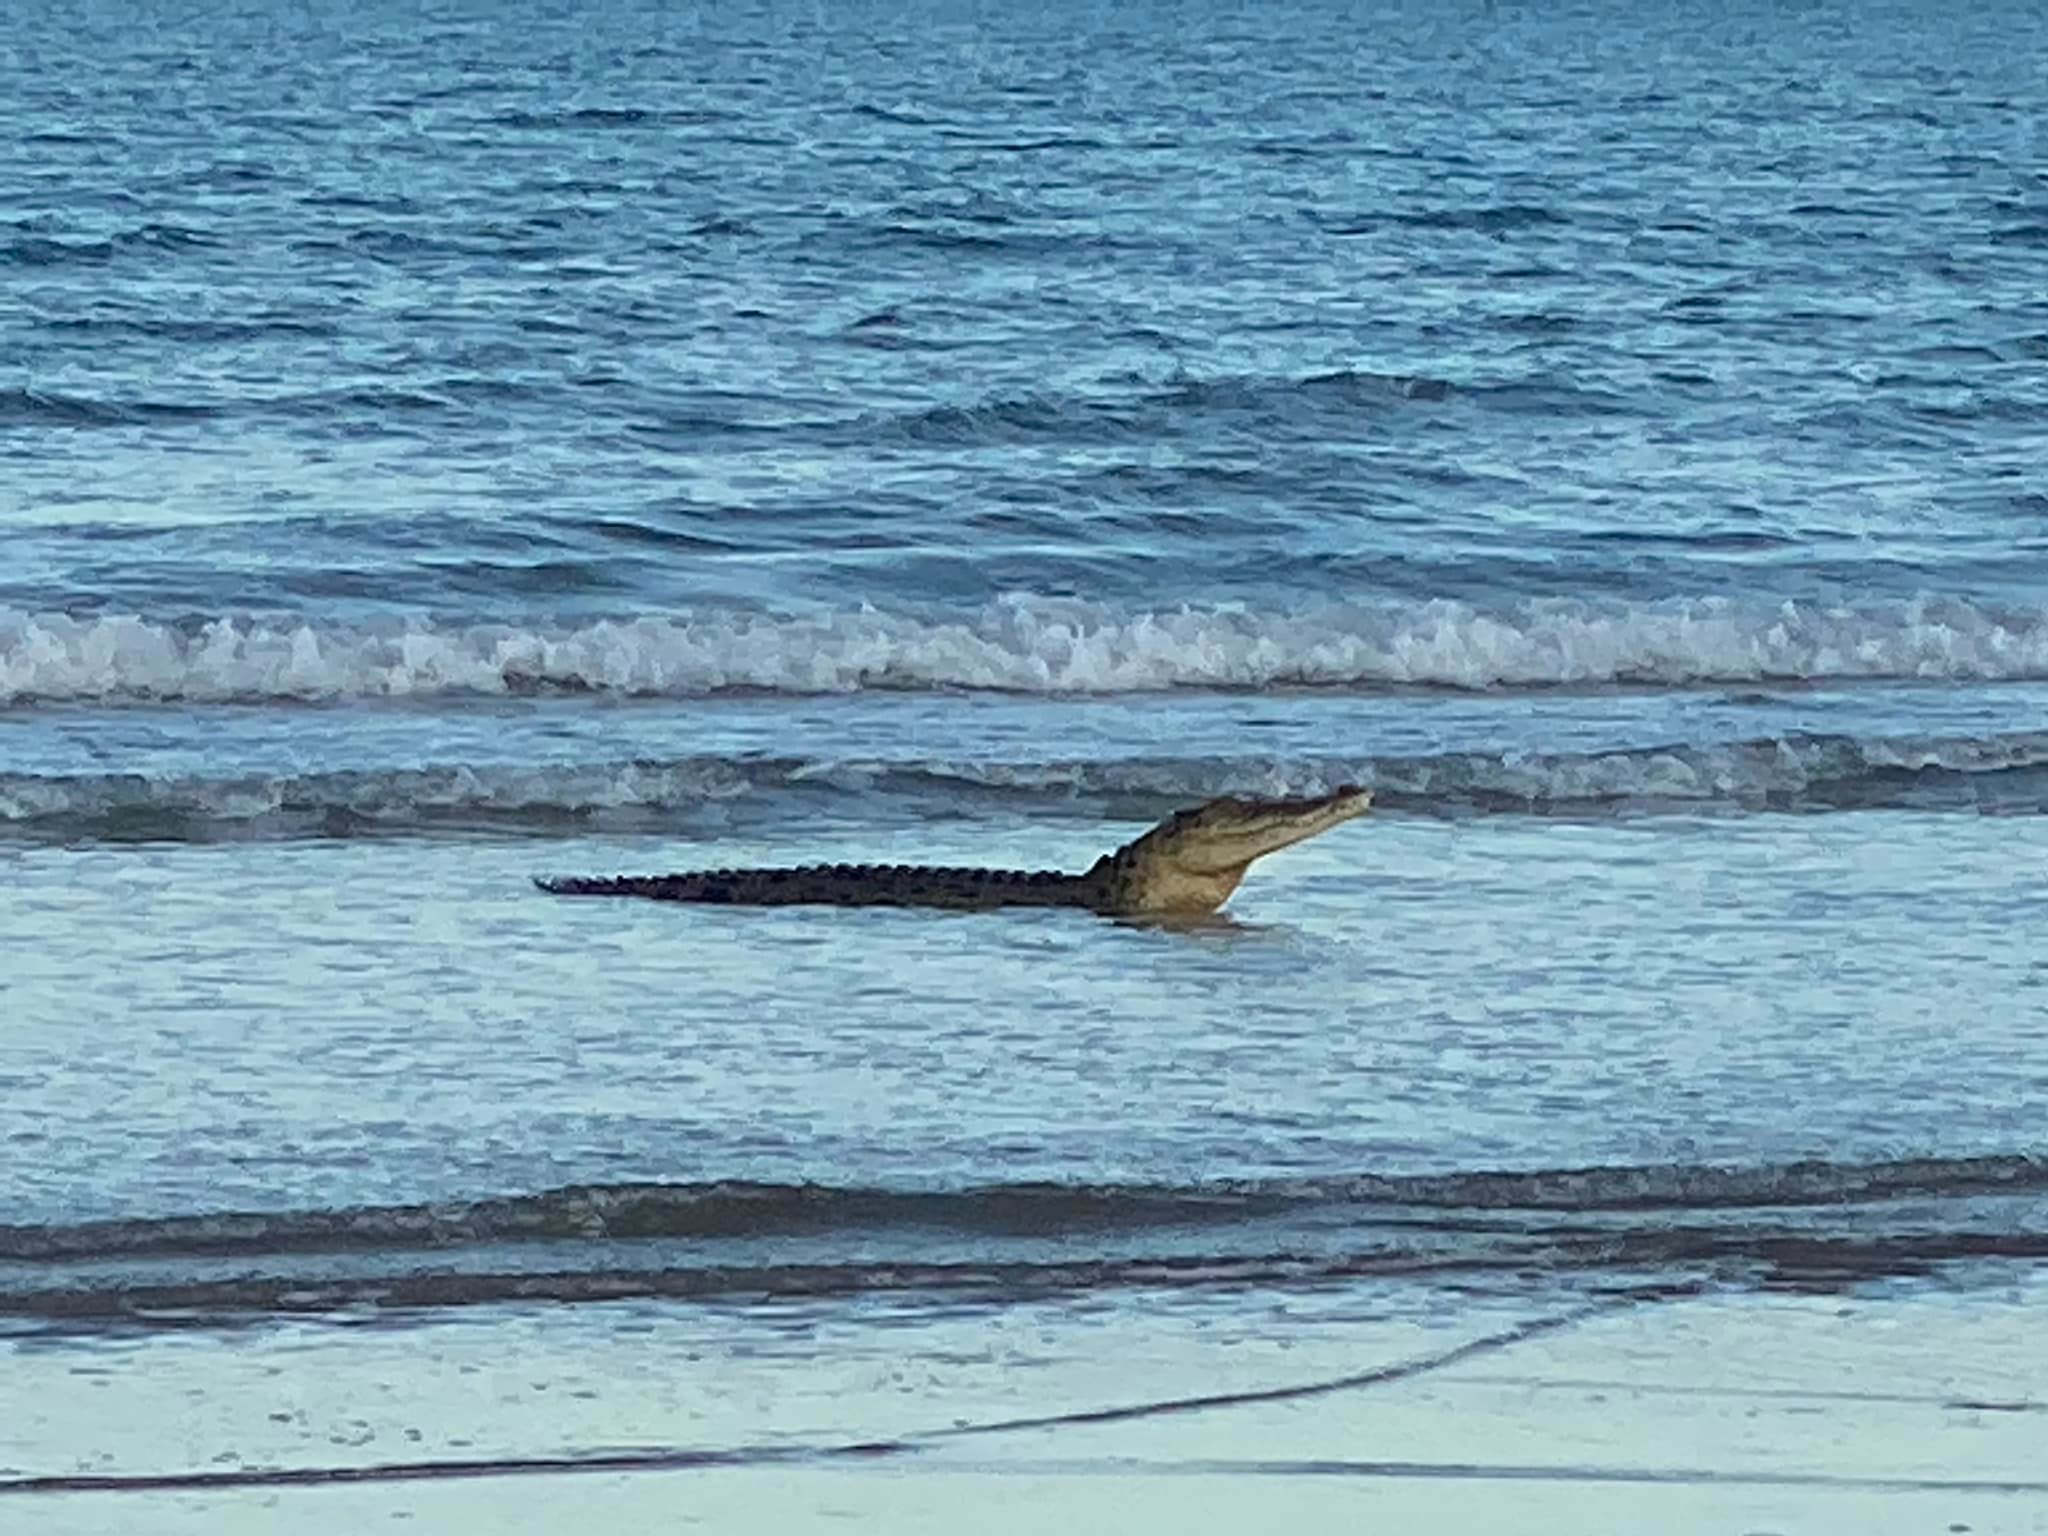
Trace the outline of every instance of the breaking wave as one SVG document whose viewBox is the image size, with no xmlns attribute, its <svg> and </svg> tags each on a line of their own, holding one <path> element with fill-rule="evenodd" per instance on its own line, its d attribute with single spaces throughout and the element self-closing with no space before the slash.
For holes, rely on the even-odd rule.
<svg viewBox="0 0 2048 1536">
<path fill-rule="evenodd" d="M 1920 679 L 1987 681 L 2048 679 L 2048 610 L 1930 599 L 1894 604 L 1831 605 L 1698 599 L 1627 605 L 1554 598 L 1488 609 L 1455 602 L 1330 604 L 1284 613 L 1230 607 L 1127 610 L 1077 601 L 1017 597 L 956 617 L 861 608 L 794 617 L 715 611 L 531 627 L 410 621 L 342 626 L 285 618 L 229 617 L 173 622 L 134 617 L 0 613 L 0 703 L 95 701 L 100 703 L 314 701 L 553 691 L 684 697 L 741 689 L 800 694 L 879 689 L 975 689 L 1037 694 L 1294 687 L 1481 690 Z"/>
<path fill-rule="evenodd" d="M 990 1299 L 1099 1287 L 1318 1282 L 1383 1275 L 1602 1273 L 1828 1288 L 1970 1260 L 2048 1257 L 2048 1163 L 2032 1155 L 1993 1155 L 1854 1164 L 1814 1161 L 1752 1167 L 1675 1165 L 1223 1181 L 1185 1185 L 1020 1184 L 917 1190 L 735 1182 L 582 1186 L 488 1200 L 314 1211 L 215 1213 L 0 1228 L 0 1316 L 104 1320 L 157 1313 L 318 1312 L 337 1308 L 451 1306 L 500 1301 L 795 1296 L 912 1289 L 969 1290 Z"/>
<path fill-rule="evenodd" d="M 982 1235 L 1024 1235 L 1222 1225 L 1313 1207 L 1411 1207 L 1421 1210 L 1588 1212 L 1815 1206 L 1998 1193 L 2048 1195 L 2048 1157 L 2014 1154 L 1848 1164 L 1814 1160 L 1751 1167 L 1683 1164 L 1229 1179 L 1182 1185 L 1019 1183 L 922 1190 L 743 1181 L 574 1185 L 533 1195 L 323 1211 L 247 1212 L 104 1220 L 69 1226 L 0 1226 L 0 1261 L 65 1261 L 161 1254 L 250 1254 L 354 1248 L 437 1248 L 527 1240 L 754 1237 L 910 1228 Z"/>
<path fill-rule="evenodd" d="M 593 763 L 442 765 L 266 775 L 0 774 L 0 834 L 43 840 L 191 841 L 393 836 L 480 832 L 538 836 L 592 831 L 678 830 L 694 811 L 714 810 L 727 827 L 755 809 L 772 825 L 808 804 L 860 799 L 877 812 L 895 800 L 927 817 L 936 809 L 1052 815 L 1162 813 L 1176 805 L 1227 793 L 1286 795 L 1324 793 L 1346 782 L 1371 787 L 1382 812 L 1432 816 L 1517 815 L 1566 817 L 1895 810 L 2048 815 L 2048 731 L 1977 738 L 1793 735 L 1714 744 L 1674 744 L 1584 753 L 1455 753 L 1304 758 L 1169 757 L 1025 762 L 737 756 Z"/>
</svg>

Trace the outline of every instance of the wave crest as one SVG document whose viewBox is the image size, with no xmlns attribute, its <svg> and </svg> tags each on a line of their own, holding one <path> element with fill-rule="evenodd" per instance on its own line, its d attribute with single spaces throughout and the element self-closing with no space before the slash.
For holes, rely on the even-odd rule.
<svg viewBox="0 0 2048 1536">
<path fill-rule="evenodd" d="M 752 804 L 774 823 L 820 796 L 899 800 L 928 812 L 935 805 L 1070 815 L 1090 801 L 1141 814 L 1227 793 L 1309 795 L 1354 782 L 1372 789 L 1383 812 L 1438 816 L 1497 814 L 1570 817 L 1772 811 L 1806 813 L 1891 809 L 2019 814 L 2048 812 L 2048 733 L 2029 732 L 1983 738 L 1795 736 L 1557 754 L 1471 752 L 1288 760 L 1184 757 L 1019 762 L 931 759 L 884 760 L 712 755 L 590 763 L 453 764 L 274 774 L 0 773 L 0 830 L 39 839 L 147 841 L 406 835 L 487 830 L 532 836 L 594 828 L 677 830 L 677 818 L 715 805 L 724 818 Z"/>
<path fill-rule="evenodd" d="M 2048 678 L 2048 610 L 1998 608 L 1956 600 L 1841 606 L 1701 599 L 1610 605 L 1560 598 L 1485 609 L 1454 602 L 1346 604 L 1275 613 L 1236 607 L 1125 610 L 1076 601 L 1017 597 L 957 617 L 862 608 L 787 618 L 719 611 L 529 626 L 398 621 L 341 626 L 285 618 L 225 617 L 178 623 L 135 617 L 0 613 L 0 701 L 245 702 L 410 697 L 554 690 L 683 697 L 738 690 L 815 694 L 873 689 L 977 689 L 1042 694 L 1293 687 L 1480 690 L 1912 679 L 1993 681 Z"/>
<path fill-rule="evenodd" d="M 1574 1213 L 1662 1211 L 1675 1214 L 1960 1199 L 1981 1195 L 2048 1196 L 2048 1159 L 2022 1153 L 1851 1163 L 1814 1160 L 1743 1167 L 1685 1164 L 1231 1179 L 1192 1184 L 1017 1183 L 930 1190 L 732 1181 L 582 1185 L 494 1199 L 312 1211 L 235 1212 L 103 1220 L 68 1226 L 0 1226 L 0 1262 L 72 1262 L 170 1254 L 249 1254 L 357 1248 L 441 1248 L 523 1241 L 752 1238 L 907 1229 L 1001 1236 L 1225 1226 L 1315 1209 Z"/>
<path fill-rule="evenodd" d="M 840 1295 L 911 1289 L 970 1291 L 987 1301 L 1105 1288 L 1315 1284 L 1389 1276 L 1602 1275 L 1664 1285 L 1713 1279 L 1826 1290 L 1949 1264 L 2048 1257 L 2048 1168 L 2035 1156 L 1991 1155 L 1857 1165 L 1809 1162 L 1741 1168 L 1683 1165 L 1231 1181 L 1191 1185 L 1017 1184 L 930 1190 L 735 1183 L 580 1186 L 492 1200 L 338 1210 L 198 1214 L 44 1227 L 0 1227 L 0 1316 L 62 1321 L 461 1306 L 495 1302 Z"/>
</svg>

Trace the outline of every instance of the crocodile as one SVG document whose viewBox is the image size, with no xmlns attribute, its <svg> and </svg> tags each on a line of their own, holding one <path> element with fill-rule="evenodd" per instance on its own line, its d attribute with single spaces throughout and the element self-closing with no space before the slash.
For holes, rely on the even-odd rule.
<svg viewBox="0 0 2048 1536">
<path fill-rule="evenodd" d="M 540 889 L 566 896 L 626 896 L 682 902 L 757 905 L 913 906 L 976 910 L 1015 906 L 1081 908 L 1106 916 L 1196 916 L 1215 912 L 1233 894 L 1252 861 L 1328 830 L 1367 811 L 1371 792 L 1349 784 L 1327 794 L 1297 798 L 1218 798 L 1176 813 L 1077 874 L 1054 870 L 865 864 L 712 870 L 658 875 L 537 878 Z"/>
</svg>

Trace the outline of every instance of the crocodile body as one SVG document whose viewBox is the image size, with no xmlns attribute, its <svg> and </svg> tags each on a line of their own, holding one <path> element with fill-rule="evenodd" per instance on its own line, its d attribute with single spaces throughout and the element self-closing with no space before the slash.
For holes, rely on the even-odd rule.
<svg viewBox="0 0 2048 1536">
<path fill-rule="evenodd" d="M 540 880 L 541 888 L 553 894 L 579 896 L 633 896 L 666 901 L 745 905 L 797 905 L 801 904 L 921 906 L 972 910 L 1002 906 L 1057 906 L 1102 909 L 1097 881 L 1063 872 L 906 865 L 839 864 L 779 868 L 729 869 L 646 876 L 578 877 Z"/>
<path fill-rule="evenodd" d="M 1079 908 L 1106 915 L 1213 913 L 1232 894 L 1253 859 L 1306 839 L 1365 812 L 1371 800 L 1368 792 L 1348 786 L 1326 795 L 1294 799 L 1221 798 L 1174 815 L 1080 873 L 966 867 L 854 864 L 702 871 L 671 874 L 537 879 L 542 890 L 565 896 L 622 896 L 681 902 L 757 906 L 814 904 L 841 906 L 912 906 L 972 910 L 1017 906 Z"/>
</svg>

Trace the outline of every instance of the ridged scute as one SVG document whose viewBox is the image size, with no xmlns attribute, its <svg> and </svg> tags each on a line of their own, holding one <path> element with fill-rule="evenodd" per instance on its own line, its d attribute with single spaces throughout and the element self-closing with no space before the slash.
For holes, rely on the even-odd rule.
<svg viewBox="0 0 2048 1536">
<path fill-rule="evenodd" d="M 538 880 L 539 888 L 562 896 L 631 896 L 678 902 L 759 905 L 829 904 L 842 906 L 895 905 L 980 909 L 1007 906 L 1067 906 L 1102 910 L 1092 878 L 1051 870 L 1033 871 L 931 866 L 838 864 L 777 868 L 704 871 L 651 876 L 576 877 Z"/>
</svg>

